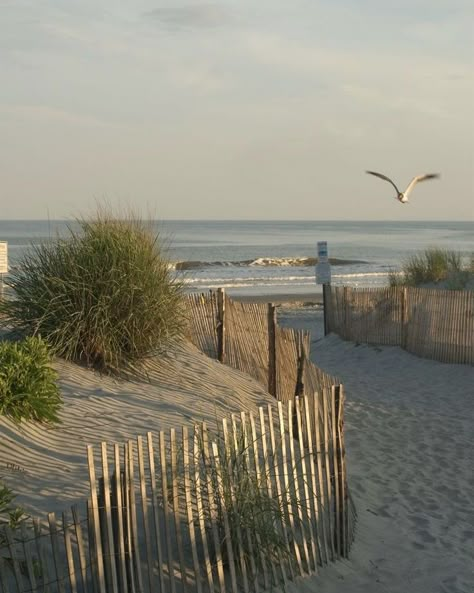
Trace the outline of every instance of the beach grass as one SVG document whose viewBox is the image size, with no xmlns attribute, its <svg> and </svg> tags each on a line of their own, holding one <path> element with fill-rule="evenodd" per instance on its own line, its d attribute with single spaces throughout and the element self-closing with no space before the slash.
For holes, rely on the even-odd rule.
<svg viewBox="0 0 474 593">
<path fill-rule="evenodd" d="M 119 219 L 100 209 L 93 219 L 78 218 L 75 225 L 69 225 L 67 236 L 31 247 L 7 280 L 13 295 L 0 303 L 0 312 L 4 315 L 3 324 L 27 335 L 41 335 L 51 346 L 55 354 L 67 360 L 84 363 L 102 371 L 119 372 L 137 368 L 144 358 L 160 352 L 173 340 L 182 336 L 185 326 L 182 302 L 183 287 L 179 279 L 171 269 L 166 258 L 165 243 L 152 229 L 152 225 L 131 214 Z"/>
<path fill-rule="evenodd" d="M 391 287 L 400 286 L 409 286 L 416 287 L 428 284 L 437 284 L 444 283 L 444 287 L 448 289 L 463 289 L 469 282 L 474 272 L 473 256 L 471 256 L 470 264 L 466 264 L 460 252 L 432 247 L 410 257 L 403 262 L 401 273 L 390 272 L 389 277 L 389 283 Z"/>
</svg>

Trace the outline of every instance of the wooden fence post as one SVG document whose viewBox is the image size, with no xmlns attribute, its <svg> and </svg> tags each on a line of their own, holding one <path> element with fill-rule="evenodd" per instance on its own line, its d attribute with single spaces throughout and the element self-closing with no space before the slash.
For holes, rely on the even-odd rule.
<svg viewBox="0 0 474 593">
<path fill-rule="evenodd" d="M 218 309 L 217 316 L 218 314 L 217 325 L 217 348 L 218 360 L 223 364 L 225 360 L 225 290 L 222 288 L 218 288 L 217 293 L 217 305 Z"/>
<path fill-rule="evenodd" d="M 407 288 L 402 286 L 401 291 L 401 347 L 406 350 L 407 342 L 408 318 Z"/>
<path fill-rule="evenodd" d="M 332 303 L 331 298 L 331 285 L 326 283 L 323 286 L 323 308 L 324 330 L 324 336 L 327 336 L 330 332 L 330 308 Z"/>
<path fill-rule="evenodd" d="M 268 311 L 267 315 L 268 319 L 268 392 L 275 397 L 277 396 L 276 360 L 276 309 L 274 304 L 268 303 Z"/>
<path fill-rule="evenodd" d="M 336 540 L 338 543 L 339 552 L 342 557 L 347 557 L 349 548 L 348 539 L 348 521 L 347 517 L 348 509 L 348 504 L 347 495 L 348 491 L 346 478 L 344 435 L 344 393 L 342 384 L 333 388 L 333 400 L 334 404 L 333 413 L 333 425 L 335 429 L 335 444 L 333 453 L 334 457 L 335 478 L 336 490 Z"/>
<path fill-rule="evenodd" d="M 351 287 L 344 286 L 343 295 L 344 293 L 344 337 L 347 341 L 351 339 L 351 298 L 351 294 L 352 290 Z"/>
<path fill-rule="evenodd" d="M 303 338 L 302 337 L 298 340 L 297 347 L 298 354 L 297 369 L 297 373 L 295 389 L 295 398 L 300 397 L 304 395 L 304 388 L 303 379 L 304 369 L 306 354 L 304 346 Z"/>
</svg>

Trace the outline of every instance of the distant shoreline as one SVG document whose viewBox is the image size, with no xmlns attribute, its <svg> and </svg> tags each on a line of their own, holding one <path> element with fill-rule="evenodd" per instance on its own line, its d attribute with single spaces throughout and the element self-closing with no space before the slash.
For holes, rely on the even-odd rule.
<svg viewBox="0 0 474 593">
<path fill-rule="evenodd" d="M 323 299 L 322 288 L 321 291 L 314 291 L 298 294 L 293 293 L 263 294 L 235 294 L 229 293 L 229 295 L 233 301 L 249 303 L 260 303 L 287 304 L 303 306 L 323 305 Z"/>
</svg>

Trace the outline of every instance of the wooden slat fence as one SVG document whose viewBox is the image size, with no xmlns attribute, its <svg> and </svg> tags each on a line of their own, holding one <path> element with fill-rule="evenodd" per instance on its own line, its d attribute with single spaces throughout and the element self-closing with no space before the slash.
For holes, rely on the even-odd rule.
<svg viewBox="0 0 474 593">
<path fill-rule="evenodd" d="M 189 307 L 186 312 L 189 317 L 190 321 L 188 328 L 190 340 L 204 353 L 211 358 L 218 359 L 218 331 L 219 319 L 218 312 L 217 293 L 213 292 L 203 294 L 190 294 L 187 298 L 187 303 Z"/>
<path fill-rule="evenodd" d="M 287 401 L 294 398 L 299 375 L 299 366 L 304 365 L 306 369 L 305 380 L 310 380 L 310 393 L 341 383 L 338 379 L 319 369 L 309 361 L 309 333 L 278 326 L 276 319 L 275 307 L 270 304 L 241 303 L 232 301 L 220 288 L 218 292 L 188 296 L 190 313 L 189 336 L 195 345 L 210 356 L 253 377 L 266 389 L 280 401 Z"/>
<path fill-rule="evenodd" d="M 385 345 L 398 345 L 410 352 L 423 357 L 448 363 L 474 364 L 474 292 L 402 287 L 378 289 L 359 289 L 332 286 L 325 288 L 326 316 L 328 331 L 336 333 L 345 339 L 357 342 Z"/>
<path fill-rule="evenodd" d="M 37 523 L 19 530 L 0 529 L 0 590 L 4 593 L 25 593 L 45 591 L 52 593 L 169 593 L 188 592 L 211 593 L 268 591 L 298 577 L 316 573 L 321 565 L 348 554 L 352 536 L 353 513 L 346 483 L 342 424 L 344 395 L 342 388 L 334 387 L 320 395 L 324 402 L 322 417 L 307 396 L 261 408 L 255 416 L 246 412 L 224 419 L 217 429 L 211 430 L 204 424 L 196 425 L 191 432 L 185 427 L 178 431 L 151 433 L 120 446 L 103 443 L 100 447 L 88 447 L 90 498 L 81 515 L 77 507 L 57 518 L 51 512 L 46 530 Z"/>
</svg>

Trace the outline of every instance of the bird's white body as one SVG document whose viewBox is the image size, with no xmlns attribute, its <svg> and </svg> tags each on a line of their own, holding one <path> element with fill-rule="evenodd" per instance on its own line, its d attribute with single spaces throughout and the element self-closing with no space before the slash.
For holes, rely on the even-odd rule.
<svg viewBox="0 0 474 593">
<path fill-rule="evenodd" d="M 389 182 L 395 189 L 397 193 L 396 199 L 404 204 L 408 202 L 408 197 L 414 187 L 418 182 L 430 179 L 439 178 L 439 174 L 427 174 L 419 175 L 413 178 L 407 187 L 404 192 L 401 192 L 392 180 L 386 176 L 382 174 L 372 171 L 366 171 L 366 173 L 376 176 L 384 180 Z"/>
</svg>

